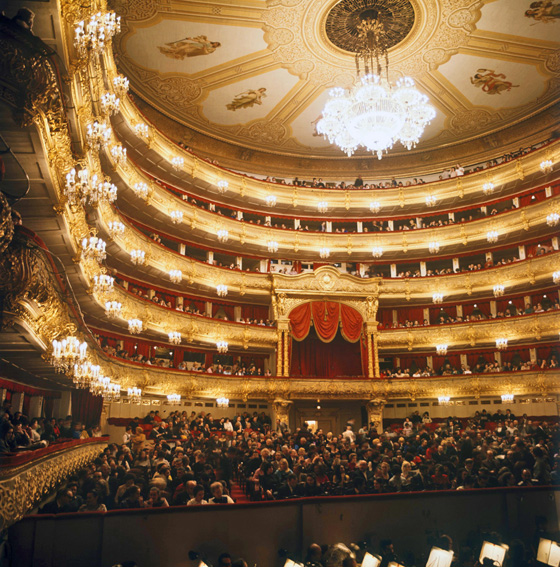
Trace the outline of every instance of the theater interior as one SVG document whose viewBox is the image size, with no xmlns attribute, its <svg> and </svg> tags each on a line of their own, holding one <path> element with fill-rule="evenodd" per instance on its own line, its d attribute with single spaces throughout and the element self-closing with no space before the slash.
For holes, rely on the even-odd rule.
<svg viewBox="0 0 560 567">
<path fill-rule="evenodd" d="M 560 408 L 560 128 L 560 5 L 559 1 L 492 0 L 12 0 L 0 17 L 0 399 L 4 410 L 46 420 L 70 419 L 91 434 L 8 456 L 0 453 L 0 565 L 27 566 L 99 565 L 180 566 L 215 565 L 224 550 L 258 567 L 284 566 L 283 549 L 301 566 L 308 546 L 367 542 L 377 553 L 380 540 L 391 538 L 403 555 L 398 564 L 415 567 L 444 532 L 456 541 L 454 565 L 459 565 L 459 545 L 472 531 L 499 532 L 505 541 L 534 539 L 537 517 L 546 517 L 549 534 L 559 534 L 560 496 L 554 485 L 521 487 L 325 496 L 256 502 L 243 491 L 231 507 L 110 510 L 105 513 L 37 515 L 39 508 L 84 467 L 92 467 L 109 442 L 121 445 L 127 424 L 156 411 L 165 420 L 171 413 L 211 414 L 215 421 L 262 413 L 274 435 L 304 430 L 304 448 L 332 432 L 400 440 L 407 416 L 429 414 L 431 433 L 460 438 L 476 413 L 511 414 L 557 433 Z M 233 447 L 265 434 L 250 428 L 233 432 Z M 553 480 L 558 466 L 558 440 L 552 435 L 548 448 Z M 231 435 L 211 433 L 231 447 Z M 509 554 L 505 566 L 520 567 Z"/>
</svg>

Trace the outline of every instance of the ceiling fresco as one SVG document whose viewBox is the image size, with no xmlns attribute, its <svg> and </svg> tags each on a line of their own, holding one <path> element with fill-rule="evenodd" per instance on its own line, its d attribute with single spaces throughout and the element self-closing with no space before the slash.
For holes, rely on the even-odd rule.
<svg viewBox="0 0 560 567">
<path fill-rule="evenodd" d="M 123 16 L 123 33 L 113 42 L 121 71 L 129 77 L 134 93 L 164 114 L 182 124 L 223 141 L 243 147 L 294 156 L 341 157 L 341 152 L 316 134 L 315 127 L 331 86 L 350 86 L 356 78 L 351 21 L 364 13 L 382 14 L 393 19 L 389 65 L 391 79 L 410 75 L 436 108 L 437 114 L 419 145 L 419 149 L 431 149 L 442 143 L 453 144 L 500 130 L 553 105 L 558 99 L 560 83 L 560 1 L 498 0 L 296 0 L 197 1 L 169 0 L 115 0 L 111 6 Z M 406 151 L 396 145 L 393 151 Z"/>
</svg>

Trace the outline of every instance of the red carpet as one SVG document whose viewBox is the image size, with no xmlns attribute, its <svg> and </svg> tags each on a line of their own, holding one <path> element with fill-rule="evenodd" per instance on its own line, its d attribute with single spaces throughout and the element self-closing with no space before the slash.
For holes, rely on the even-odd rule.
<svg viewBox="0 0 560 567">
<path fill-rule="evenodd" d="M 232 481 L 230 497 L 234 499 L 235 502 L 241 504 L 245 503 L 249 503 L 250 501 L 242 489 L 237 483 L 236 481 Z"/>
</svg>

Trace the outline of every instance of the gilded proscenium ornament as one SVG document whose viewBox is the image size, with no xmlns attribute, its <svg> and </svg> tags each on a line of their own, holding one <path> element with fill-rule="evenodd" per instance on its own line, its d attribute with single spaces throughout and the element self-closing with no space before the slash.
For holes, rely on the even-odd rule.
<svg viewBox="0 0 560 567">
<path fill-rule="evenodd" d="M 98 441 L 89 441 L 84 444 L 60 450 L 25 465 L 3 470 L 0 474 L 0 516 L 2 517 L 4 529 L 15 523 L 50 494 L 60 487 L 69 477 L 90 464 L 99 454 L 103 446 L 108 442 L 102 439 Z"/>
</svg>

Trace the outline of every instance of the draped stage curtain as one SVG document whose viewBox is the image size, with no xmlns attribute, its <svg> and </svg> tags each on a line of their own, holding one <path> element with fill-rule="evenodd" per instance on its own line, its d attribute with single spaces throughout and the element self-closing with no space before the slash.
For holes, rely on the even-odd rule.
<svg viewBox="0 0 560 567">
<path fill-rule="evenodd" d="M 292 310 L 289 316 L 293 341 L 291 347 L 291 374 L 298 375 L 333 377 L 338 376 L 363 376 L 362 365 L 364 342 L 359 340 L 362 335 L 363 319 L 359 312 L 347 305 L 328 301 L 316 301 L 303 304 Z"/>
<path fill-rule="evenodd" d="M 87 427 L 98 426 L 101 415 L 103 403 L 103 397 L 94 395 L 87 390 L 81 390 L 74 389 L 72 392 L 72 416 L 74 421 L 83 423 Z"/>
<path fill-rule="evenodd" d="M 363 376 L 360 342 L 352 343 L 346 341 L 338 332 L 330 343 L 325 343 L 317 334 L 314 329 L 310 329 L 306 339 L 302 341 L 292 341 L 291 365 L 290 374 L 304 376 L 318 376 L 330 378 L 338 376 Z"/>
</svg>

